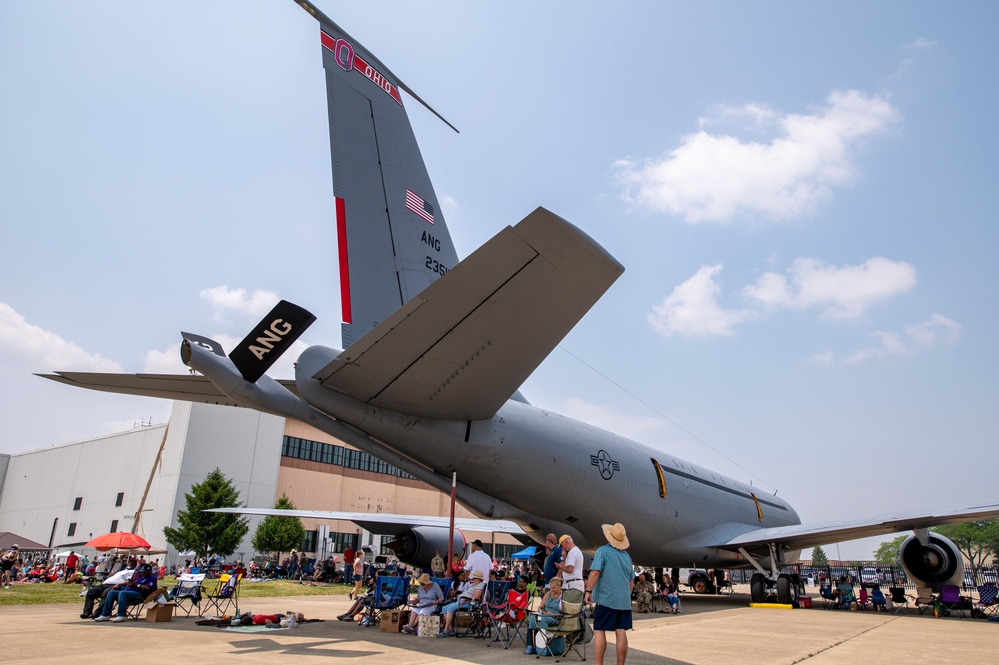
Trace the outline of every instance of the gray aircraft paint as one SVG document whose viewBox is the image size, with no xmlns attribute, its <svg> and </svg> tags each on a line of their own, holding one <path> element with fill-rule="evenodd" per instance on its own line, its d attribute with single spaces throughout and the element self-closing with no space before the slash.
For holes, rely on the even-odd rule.
<svg viewBox="0 0 999 665">
<path fill-rule="evenodd" d="M 337 201 L 338 244 L 347 257 L 347 274 L 341 265 L 341 282 L 349 281 L 349 291 L 344 292 L 344 321 L 341 334 L 345 349 L 459 262 L 398 90 L 404 87 L 389 69 L 332 21 L 322 18 L 320 39 L 327 89 L 334 195 L 343 202 Z M 406 206 L 408 191 L 423 199 L 431 208 L 432 223 Z"/>
</svg>

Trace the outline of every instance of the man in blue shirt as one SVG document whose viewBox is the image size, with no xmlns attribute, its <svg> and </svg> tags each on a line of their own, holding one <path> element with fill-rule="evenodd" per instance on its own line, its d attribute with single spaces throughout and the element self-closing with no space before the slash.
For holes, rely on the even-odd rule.
<svg viewBox="0 0 999 665">
<path fill-rule="evenodd" d="M 109 592 L 104 601 L 101 614 L 93 619 L 98 622 L 106 621 L 121 622 L 126 621 L 128 605 L 142 602 L 149 594 L 157 588 L 157 578 L 150 564 L 145 563 L 140 566 L 123 587 Z M 112 606 L 117 602 L 117 614 L 112 620 L 110 616 Z"/>
<path fill-rule="evenodd" d="M 546 542 L 545 546 L 548 553 L 544 565 L 544 580 L 546 588 L 550 588 L 550 581 L 557 576 L 559 572 L 558 565 L 562 560 L 562 548 L 558 546 L 557 538 L 554 533 L 549 533 L 546 538 Z"/>
<path fill-rule="evenodd" d="M 602 525 L 603 532 L 609 543 L 598 548 L 593 559 L 586 585 L 585 601 L 597 604 L 593 614 L 595 665 L 603 665 L 603 659 L 607 644 L 606 631 L 611 630 L 615 631 L 617 665 L 624 665 L 628 648 L 626 630 L 632 629 L 631 597 L 634 581 L 634 570 L 630 555 L 625 551 L 629 546 L 625 528 L 621 523 Z"/>
</svg>

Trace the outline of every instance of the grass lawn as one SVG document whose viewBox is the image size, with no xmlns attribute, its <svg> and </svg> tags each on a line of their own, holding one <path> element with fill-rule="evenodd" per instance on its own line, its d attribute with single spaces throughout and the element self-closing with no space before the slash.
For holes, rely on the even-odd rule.
<svg viewBox="0 0 999 665">
<path fill-rule="evenodd" d="M 0 606 L 40 604 L 69 604 L 80 603 L 82 608 L 83 599 L 80 594 L 83 588 L 80 584 L 15 584 L 9 589 L 0 588 Z M 345 595 L 354 587 L 340 584 L 328 586 L 312 586 L 284 580 L 257 582 L 244 581 L 240 583 L 240 598 L 278 597 L 285 596 L 330 596 Z M 167 576 L 160 582 L 160 586 L 171 587 L 175 584 L 175 577 Z M 217 580 L 206 580 L 205 585 L 208 590 L 212 591 Z"/>
</svg>

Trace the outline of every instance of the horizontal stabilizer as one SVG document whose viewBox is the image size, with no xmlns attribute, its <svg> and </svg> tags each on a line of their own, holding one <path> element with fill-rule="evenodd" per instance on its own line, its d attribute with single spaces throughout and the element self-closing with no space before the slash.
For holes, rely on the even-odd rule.
<svg viewBox="0 0 999 665">
<path fill-rule="evenodd" d="M 57 372 L 53 374 L 36 374 L 38 376 L 76 387 L 106 392 L 153 397 L 200 403 L 234 406 L 240 405 L 225 395 L 206 376 L 191 374 L 174 375 L 160 374 L 117 374 L 82 372 Z M 277 381 L 297 394 L 294 380 Z"/>
<path fill-rule="evenodd" d="M 539 207 L 513 228 L 508 227 L 345 350 L 338 358 L 314 375 L 326 387 L 382 408 L 429 418 L 460 420 L 490 419 L 620 275 L 624 268 L 585 233 L 547 210 Z"/>
</svg>

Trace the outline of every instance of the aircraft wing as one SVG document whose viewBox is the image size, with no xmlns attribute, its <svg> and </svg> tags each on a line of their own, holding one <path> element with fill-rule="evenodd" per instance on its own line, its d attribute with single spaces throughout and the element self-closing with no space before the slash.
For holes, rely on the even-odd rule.
<svg viewBox="0 0 999 665">
<path fill-rule="evenodd" d="M 325 386 L 375 406 L 427 418 L 476 421 L 492 417 L 625 269 L 604 249 L 577 228 L 543 208 L 538 208 L 513 228 L 508 227 L 362 337 L 314 376 Z"/>
<path fill-rule="evenodd" d="M 205 512 L 253 515 L 282 516 L 317 519 L 349 521 L 372 533 L 383 535 L 394 535 L 413 527 L 426 526 L 448 528 L 450 518 L 413 515 L 330 511 L 295 510 L 251 508 L 217 508 Z M 455 528 L 461 530 L 524 535 L 524 530 L 513 521 L 470 518 L 455 518 Z"/>
<path fill-rule="evenodd" d="M 749 531 L 726 542 L 714 544 L 721 549 L 747 548 L 772 543 L 783 545 L 788 549 L 795 550 L 873 536 L 885 535 L 915 529 L 958 523 L 999 518 L 999 503 L 958 509 L 930 514 L 911 515 L 901 514 L 861 520 L 850 520 L 820 524 L 805 524 L 761 529 Z"/>
<path fill-rule="evenodd" d="M 53 374 L 36 374 L 38 376 L 72 386 L 107 392 L 154 397 L 193 402 L 232 406 L 241 406 L 223 393 L 205 376 L 193 374 L 174 375 L 160 374 L 116 374 L 85 372 L 57 372 Z M 293 380 L 282 380 L 277 381 L 296 394 L 297 389 Z"/>
</svg>

